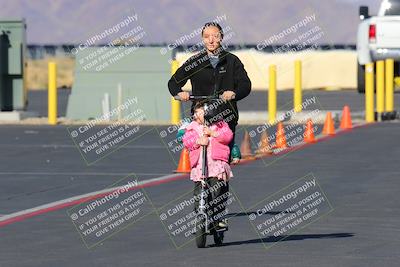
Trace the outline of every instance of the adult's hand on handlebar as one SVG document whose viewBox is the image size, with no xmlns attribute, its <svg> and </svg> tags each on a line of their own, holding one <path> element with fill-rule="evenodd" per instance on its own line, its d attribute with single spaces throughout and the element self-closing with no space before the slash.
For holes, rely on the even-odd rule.
<svg viewBox="0 0 400 267">
<path fill-rule="evenodd" d="M 223 100 L 228 101 L 234 99 L 236 95 L 235 92 L 231 91 L 224 91 L 223 95 L 222 93 L 222 98 Z"/>
<path fill-rule="evenodd" d="M 177 96 L 179 96 L 181 101 L 188 101 L 190 96 L 191 95 L 187 92 L 181 92 L 177 94 L 179 95 Z"/>
</svg>

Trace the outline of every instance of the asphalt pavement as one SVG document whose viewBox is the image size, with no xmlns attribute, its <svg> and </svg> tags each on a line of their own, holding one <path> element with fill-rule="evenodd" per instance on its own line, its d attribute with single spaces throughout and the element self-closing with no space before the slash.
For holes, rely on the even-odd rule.
<svg viewBox="0 0 400 267">
<path fill-rule="evenodd" d="M 333 91 L 315 90 L 307 90 L 303 91 L 303 99 L 312 98 L 315 96 L 317 104 L 308 106 L 305 110 L 311 110 L 317 108 L 321 110 L 341 110 L 344 105 L 349 105 L 352 111 L 359 112 L 365 110 L 365 94 L 360 94 L 354 89 L 344 89 L 342 90 Z M 238 107 L 240 111 L 267 111 L 268 95 L 268 91 L 255 91 L 253 90 L 248 97 L 238 102 Z M 28 103 L 27 110 L 37 112 L 42 117 L 47 117 L 47 90 L 32 90 L 28 92 Z M 277 111 L 284 111 L 292 109 L 293 103 L 293 90 L 286 90 L 284 91 L 279 91 L 277 97 Z M 68 98 L 70 94 L 70 89 L 64 89 L 62 90 L 58 90 L 58 112 L 59 116 L 64 117 L 66 113 Z M 395 99 L 395 110 L 400 110 L 400 95 L 396 90 Z M 183 110 L 187 110 L 189 106 L 185 105 Z"/>
<path fill-rule="evenodd" d="M 229 228 L 222 247 L 213 246 L 212 238 L 208 238 L 208 248 L 197 249 L 192 237 L 175 236 L 170 229 L 177 221 L 172 216 L 162 220 L 162 216 L 190 196 L 193 184 L 189 179 L 184 177 L 166 182 L 159 182 L 135 189 L 120 197 L 116 203 L 124 197 L 132 199 L 140 195 L 146 198 L 135 218 L 111 233 L 104 233 L 101 237 L 86 237 L 81 230 L 87 226 L 77 224 L 70 216 L 88 202 L 45 211 L 32 217 L 24 218 L 0 227 L 0 266 L 226 266 L 397 266 L 400 259 L 398 252 L 400 233 L 399 201 L 400 169 L 398 162 L 400 154 L 398 143 L 400 125 L 396 123 L 376 123 L 344 132 L 316 143 L 233 167 L 234 177 L 231 181 L 232 203 L 229 207 Z M 57 201 L 123 184 L 128 179 L 143 181 L 171 174 L 176 167 L 179 156 L 170 145 L 169 137 L 161 137 L 161 133 L 169 128 L 151 127 L 141 127 L 135 138 L 115 149 L 109 154 L 96 160 L 93 156 L 86 159 L 80 148 L 73 142 L 66 126 L 0 126 L 0 215 L 4 216 Z M 302 215 L 304 222 L 289 229 L 264 234 L 259 230 L 261 222 L 267 223 L 268 219 L 278 219 L 276 215 L 295 216 L 295 208 L 282 215 L 283 206 L 277 206 L 264 213 L 258 212 L 271 201 L 286 196 L 296 188 L 313 181 L 307 190 L 284 204 L 295 204 L 314 188 L 322 202 L 313 216 L 309 205 Z M 241 126 L 238 131 L 238 143 L 245 128 L 250 131 L 256 126 Z M 253 214 L 258 214 L 256 221 L 249 218 Z M 189 214 L 191 207 L 187 206 L 183 212 Z M 267 129 L 271 135 L 276 129 Z M 84 219 L 94 214 L 92 210 Z"/>
</svg>

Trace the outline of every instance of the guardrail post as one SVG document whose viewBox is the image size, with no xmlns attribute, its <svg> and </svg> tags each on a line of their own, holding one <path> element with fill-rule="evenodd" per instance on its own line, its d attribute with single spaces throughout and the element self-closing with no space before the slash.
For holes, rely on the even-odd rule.
<svg viewBox="0 0 400 267">
<path fill-rule="evenodd" d="M 268 119 L 270 124 L 276 123 L 275 122 L 276 118 L 277 100 L 276 75 L 276 65 L 270 65 L 269 68 L 269 79 L 268 100 L 268 114 L 269 118 Z"/>
<path fill-rule="evenodd" d="M 376 62 L 376 108 L 378 121 L 380 121 L 382 117 L 381 117 L 384 110 L 385 99 L 384 95 L 385 87 L 385 62 L 381 60 Z"/>
<path fill-rule="evenodd" d="M 302 110 L 302 63 L 300 60 L 296 60 L 295 63 L 295 75 L 294 94 L 294 111 L 297 112 L 301 112 Z"/>
<path fill-rule="evenodd" d="M 385 74 L 385 97 L 386 95 L 385 104 L 385 111 L 388 112 L 393 112 L 394 110 L 394 82 L 393 78 L 394 74 L 394 60 L 392 59 L 386 59 Z"/>
<path fill-rule="evenodd" d="M 48 123 L 52 125 L 56 125 L 57 123 L 57 80 L 56 82 L 57 76 L 57 70 L 56 63 L 54 62 L 49 62 L 48 65 Z"/>
<path fill-rule="evenodd" d="M 178 124 L 180 120 L 180 109 L 181 105 L 180 101 L 175 100 L 172 96 L 171 99 L 171 124 Z M 177 60 L 173 60 L 171 63 L 171 75 L 175 74 L 176 70 L 178 69 L 179 65 Z"/>
<path fill-rule="evenodd" d="M 365 65 L 365 118 L 366 122 L 374 122 L 374 63 L 369 63 Z"/>
</svg>

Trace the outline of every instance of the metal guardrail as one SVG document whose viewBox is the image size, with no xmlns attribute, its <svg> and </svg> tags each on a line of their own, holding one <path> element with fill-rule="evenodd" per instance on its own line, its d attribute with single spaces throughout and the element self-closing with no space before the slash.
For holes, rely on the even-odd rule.
<svg viewBox="0 0 400 267">
<path fill-rule="evenodd" d="M 305 45 L 299 50 L 296 45 L 292 45 L 278 44 L 274 45 L 266 46 L 262 49 L 258 49 L 256 44 L 247 44 L 245 45 L 228 45 L 226 50 L 234 50 L 253 49 L 264 52 L 269 53 L 278 53 L 279 49 L 284 48 L 284 50 L 289 51 L 293 50 L 300 51 L 311 49 L 318 51 L 335 50 L 356 50 L 356 44 L 319 44 Z M 192 48 L 196 45 L 185 45 L 176 47 L 173 51 L 173 59 L 175 59 L 176 53 L 186 51 L 198 51 Z"/>
<path fill-rule="evenodd" d="M 62 45 L 27 45 L 27 58 L 32 59 L 42 59 L 48 57 L 56 57 L 60 56 L 65 57 L 76 57 L 70 52 L 78 45 L 70 44 L 66 44 Z M 318 45 L 309 45 L 305 46 L 301 49 L 296 50 L 299 51 L 314 48 L 312 49 L 319 50 L 356 50 L 356 44 L 320 44 Z M 260 51 L 272 53 L 280 48 L 284 46 L 286 50 L 290 50 L 296 48 L 296 46 L 286 46 L 283 44 L 277 44 L 275 45 L 267 46 Z M 255 44 L 247 44 L 245 45 L 227 45 L 227 50 L 258 49 Z M 192 50 L 193 45 L 182 45 L 184 46 L 179 46 L 173 49 L 173 58 L 177 52 Z M 169 44 L 151 44 L 147 45 L 142 46 L 149 47 L 167 47 Z M 97 47 L 101 47 L 105 45 L 97 45 Z"/>
</svg>

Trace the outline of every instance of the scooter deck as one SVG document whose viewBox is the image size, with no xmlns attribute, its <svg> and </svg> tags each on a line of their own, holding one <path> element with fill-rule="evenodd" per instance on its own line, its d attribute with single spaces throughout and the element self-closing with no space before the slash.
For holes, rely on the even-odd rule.
<svg viewBox="0 0 400 267">
<path fill-rule="evenodd" d="M 223 232 L 228 231 L 228 227 L 221 228 L 217 227 L 216 227 L 215 231 L 218 232 Z M 206 233 L 207 235 L 211 235 L 213 234 L 212 231 L 208 230 Z"/>
</svg>

